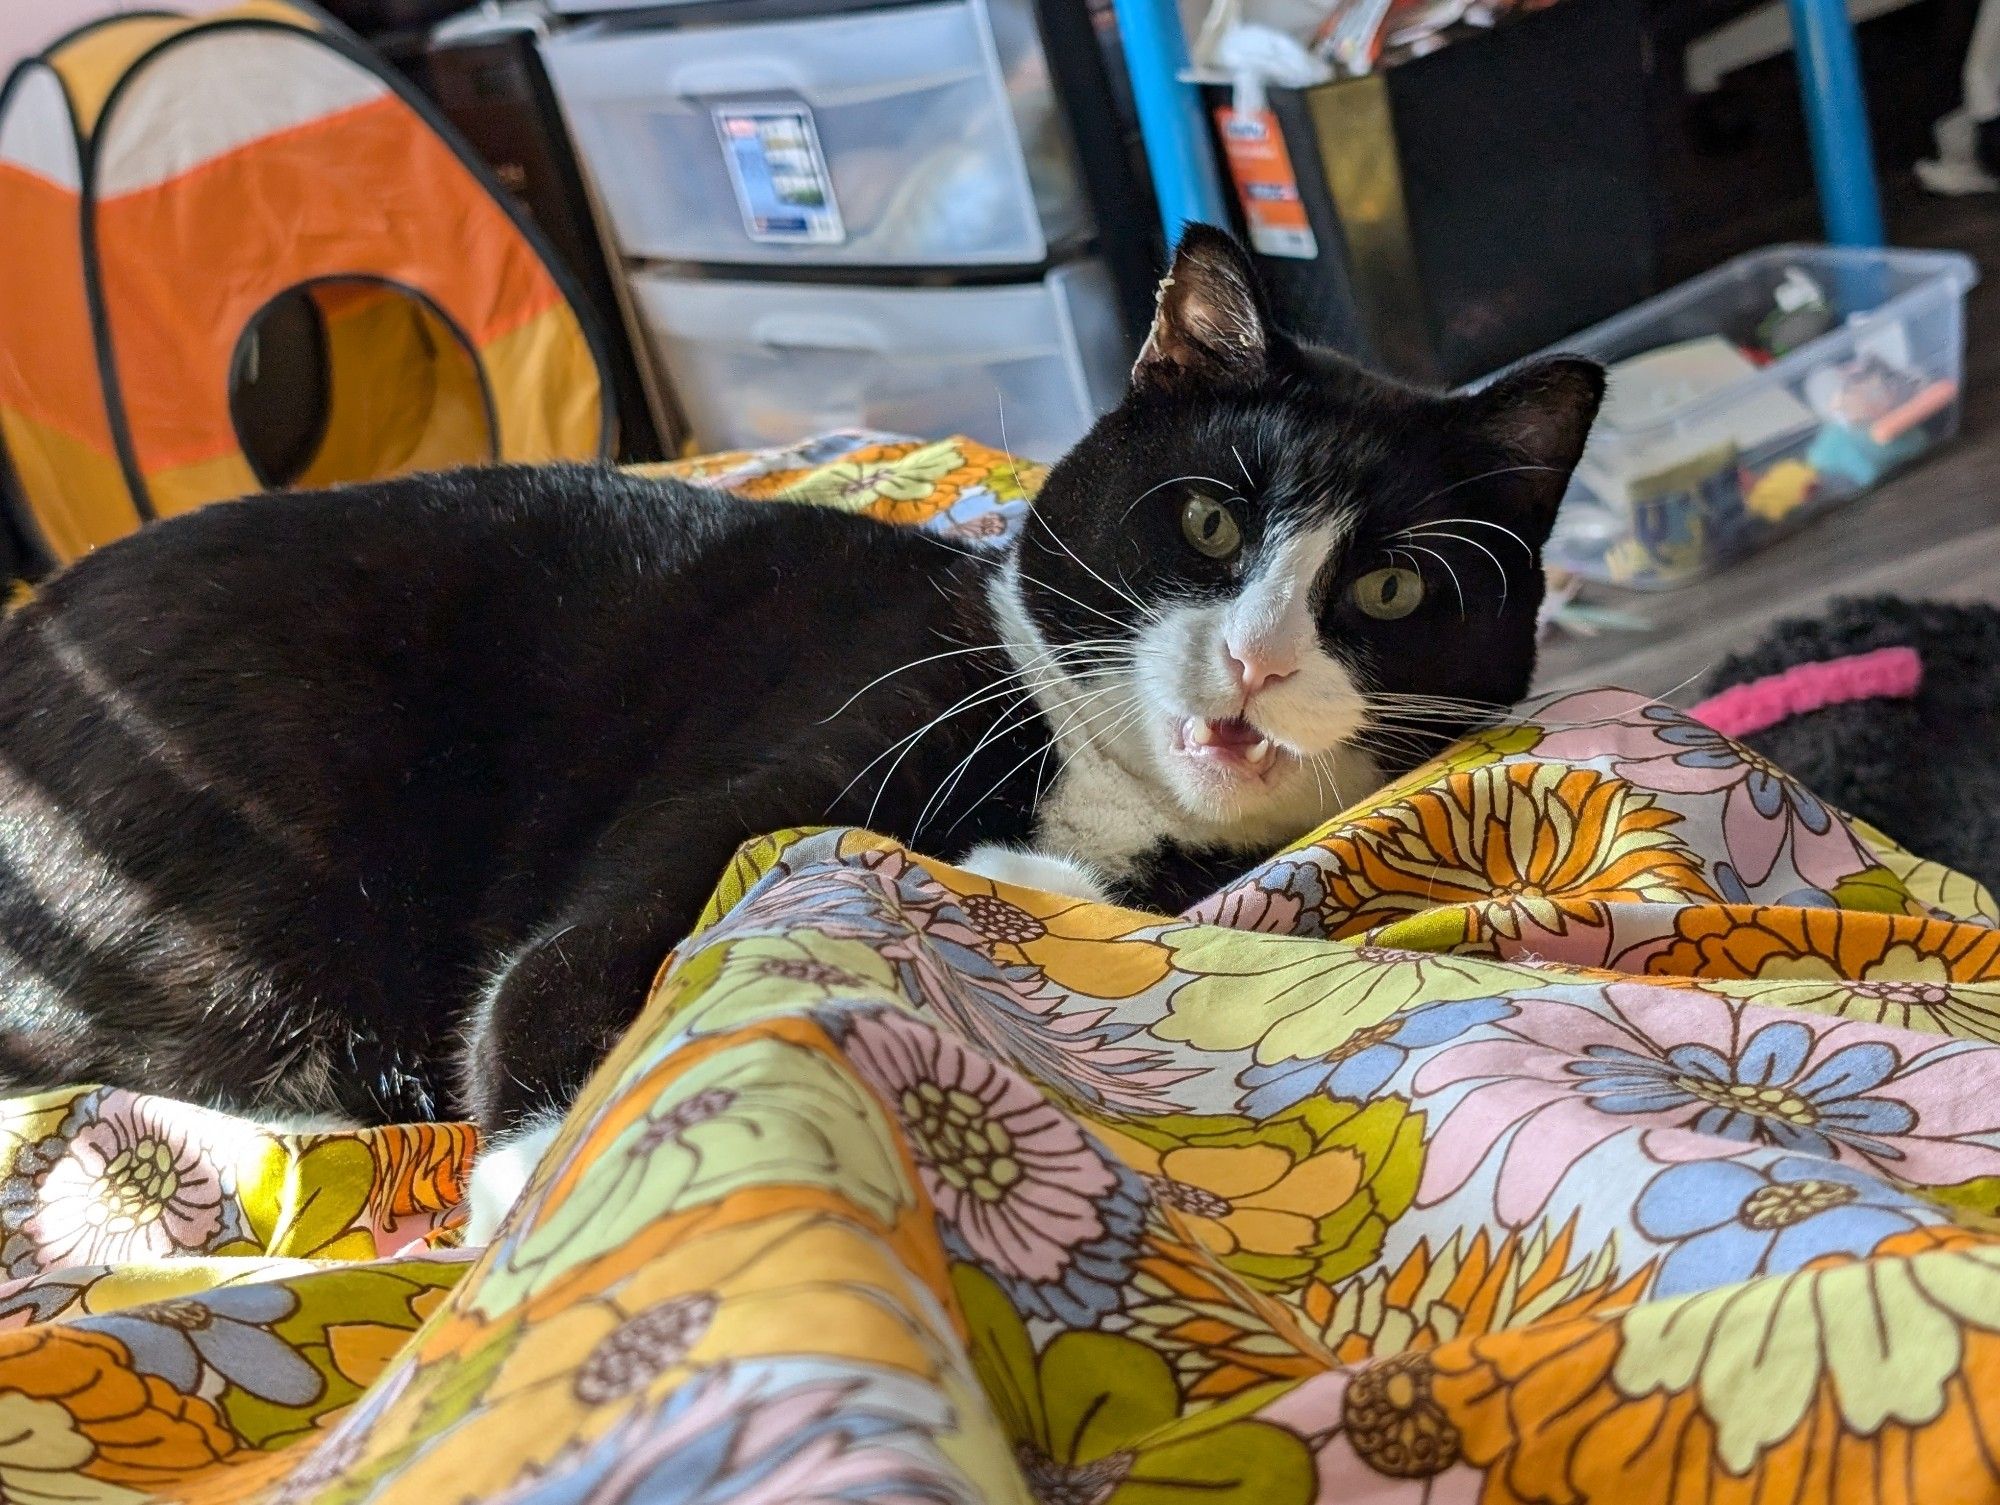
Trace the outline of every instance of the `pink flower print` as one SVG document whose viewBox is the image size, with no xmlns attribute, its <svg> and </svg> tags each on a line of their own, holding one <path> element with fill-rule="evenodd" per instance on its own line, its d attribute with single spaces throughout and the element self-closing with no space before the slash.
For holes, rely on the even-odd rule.
<svg viewBox="0 0 2000 1505">
<path fill-rule="evenodd" d="M 1540 714 L 1591 720 L 1593 724 L 1552 732 L 1537 751 L 1550 759 L 1581 762 L 1610 756 L 1614 773 L 1640 788 L 1669 795 L 1722 796 L 1721 826 L 1729 865 L 1750 891 L 1746 898 L 1783 900 L 1796 885 L 1783 878 L 1784 893 L 1758 894 L 1754 889 L 1780 871 L 1778 857 L 1789 849 L 1792 866 L 1805 884 L 1825 891 L 1872 861 L 1831 808 L 1766 759 L 1676 709 L 1621 692 L 1594 692 L 1557 701 Z"/>
<path fill-rule="evenodd" d="M 0 1191 L 0 1213 L 9 1227 L 9 1273 L 20 1275 L 66 1266 L 122 1263 L 204 1251 L 221 1239 L 228 1214 L 218 1164 L 188 1121 L 197 1111 L 167 1101 L 112 1089 L 81 1099 L 53 1139 L 21 1151 L 15 1174 Z"/>
<path fill-rule="evenodd" d="M 1023 1308 L 1066 1321 L 1083 1322 L 1111 1308 L 1144 1217 L 1143 1188 L 1101 1154 L 1072 1118 L 1051 1104 L 1024 1078 L 910 1016 L 888 1010 L 855 1016 L 845 1039 L 849 1059 L 896 1111 L 948 1239 L 1000 1280 Z"/>
<path fill-rule="evenodd" d="M 1777 1010 L 1746 1008 L 1690 990 L 1615 984 L 1562 997 L 1526 1000 L 1487 1037 L 1446 1048 L 1418 1069 L 1412 1084 L 1420 1097 L 1471 1083 L 1446 1113 L 1430 1144 L 1418 1200 L 1434 1205 L 1464 1185 L 1501 1145 L 1494 1206 L 1503 1225 L 1520 1228 L 1540 1212 L 1565 1174 L 1594 1149 L 1620 1134 L 1642 1133 L 1645 1151 L 1656 1160 L 1679 1161 L 1734 1154 L 1747 1144 L 1767 1145 L 1857 1165 L 1889 1169 L 1906 1182 L 1940 1184 L 2000 1172 L 2000 1154 L 1986 1143 L 2000 1127 L 2000 1105 L 1963 1102 L 1963 1080 L 1985 1064 L 1958 1058 L 1988 1049 L 1829 1019 L 1805 1020 Z"/>
<path fill-rule="evenodd" d="M 1233 929 L 1286 935 L 1299 934 L 1299 923 L 1305 907 L 1296 895 L 1287 891 L 1269 889 L 1253 879 L 1227 888 L 1186 911 L 1189 920 Z"/>
</svg>

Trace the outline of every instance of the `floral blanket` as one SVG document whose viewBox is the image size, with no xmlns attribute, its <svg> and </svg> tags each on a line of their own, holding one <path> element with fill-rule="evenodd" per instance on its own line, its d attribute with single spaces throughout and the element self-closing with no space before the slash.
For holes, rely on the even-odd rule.
<svg viewBox="0 0 2000 1505">
<path fill-rule="evenodd" d="M 1606 690 L 1541 703 L 1379 793 L 1181 918 L 1156 917 L 994 885 L 859 830 L 777 833 L 744 849 L 492 1248 L 451 1249 L 473 1137 L 457 1125 L 292 1137 L 153 1097 L 81 1088 L 5 1105 L 0 1124 L 0 1500 L 32 1505 L 154 1500 L 547 1505 L 1307 1505 L 1311 1502 L 1937 1502 L 2000 1499 L 2000 935 L 1982 889 L 1902 851 L 1705 727 L 1641 697 Z"/>
</svg>

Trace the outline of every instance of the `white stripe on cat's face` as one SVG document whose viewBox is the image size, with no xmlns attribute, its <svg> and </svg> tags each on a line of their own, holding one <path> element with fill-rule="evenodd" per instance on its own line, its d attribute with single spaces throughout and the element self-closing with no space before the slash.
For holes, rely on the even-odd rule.
<svg viewBox="0 0 2000 1505">
<path fill-rule="evenodd" d="M 1232 597 L 1170 607 L 1140 631 L 1136 645 L 1136 679 L 1147 711 L 1124 740 L 1128 750 L 1143 753 L 1150 768 L 1191 815 L 1239 827 L 1247 820 L 1283 827 L 1319 816 L 1348 766 L 1341 752 L 1365 724 L 1366 702 L 1348 666 L 1326 650 L 1318 631 L 1319 585 L 1349 529 L 1342 519 L 1262 541 L 1249 561 L 1242 588 Z"/>
</svg>

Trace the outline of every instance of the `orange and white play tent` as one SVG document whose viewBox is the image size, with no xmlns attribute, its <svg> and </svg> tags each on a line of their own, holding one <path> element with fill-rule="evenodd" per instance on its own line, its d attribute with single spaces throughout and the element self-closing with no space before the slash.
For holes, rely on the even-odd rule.
<svg viewBox="0 0 2000 1505">
<path fill-rule="evenodd" d="M 52 561 L 67 561 L 148 521 L 268 487 L 325 485 L 458 464 L 596 457 L 613 438 L 600 349 L 540 240 L 423 101 L 331 20 L 298 6 L 255 0 L 196 18 L 136 12 L 83 28 L 15 68 L 0 91 L 0 447 L 21 527 Z"/>
</svg>

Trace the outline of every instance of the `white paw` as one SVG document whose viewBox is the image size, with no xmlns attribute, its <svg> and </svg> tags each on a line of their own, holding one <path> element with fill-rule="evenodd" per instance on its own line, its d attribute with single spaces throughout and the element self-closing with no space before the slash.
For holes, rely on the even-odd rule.
<svg viewBox="0 0 2000 1505">
<path fill-rule="evenodd" d="M 466 1245 L 484 1245 L 492 1242 L 503 1221 L 520 1197 L 563 1122 L 560 1115 L 550 1114 L 536 1117 L 483 1151 L 473 1165 L 467 1193 L 469 1216 L 463 1234 Z"/>
<path fill-rule="evenodd" d="M 1083 862 L 1071 856 L 1022 850 L 988 842 L 972 849 L 957 865 L 964 870 L 1000 883 L 1103 903 L 1112 902 L 1106 883 Z"/>
</svg>

